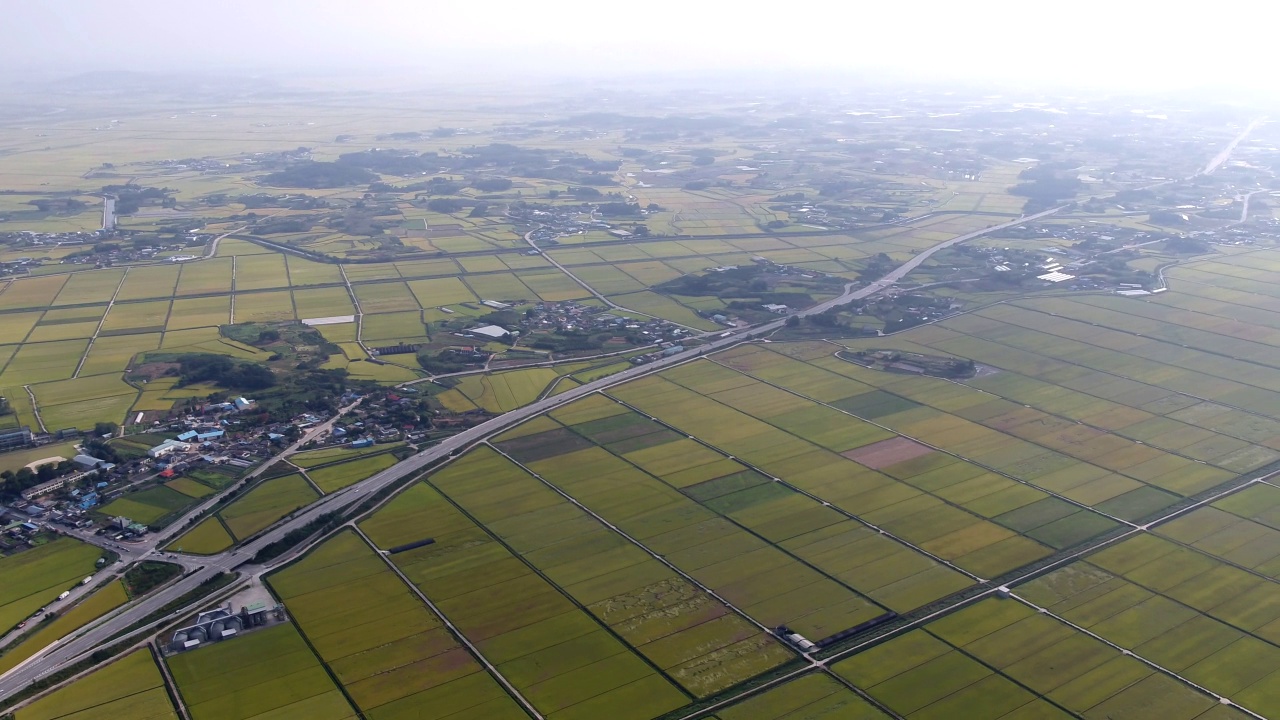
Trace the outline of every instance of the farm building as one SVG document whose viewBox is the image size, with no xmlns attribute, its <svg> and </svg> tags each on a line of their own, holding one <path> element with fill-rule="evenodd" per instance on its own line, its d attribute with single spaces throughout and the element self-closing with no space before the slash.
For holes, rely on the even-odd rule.
<svg viewBox="0 0 1280 720">
<path fill-rule="evenodd" d="M 468 329 L 464 332 L 471 334 L 494 339 L 501 339 L 510 335 L 509 331 L 499 326 L 492 325 L 478 327 Z"/>
<path fill-rule="evenodd" d="M 178 440 L 166 440 L 166 441 L 148 450 L 147 455 L 153 459 L 164 457 L 178 450 L 184 451 L 190 448 L 189 444 Z"/>
</svg>

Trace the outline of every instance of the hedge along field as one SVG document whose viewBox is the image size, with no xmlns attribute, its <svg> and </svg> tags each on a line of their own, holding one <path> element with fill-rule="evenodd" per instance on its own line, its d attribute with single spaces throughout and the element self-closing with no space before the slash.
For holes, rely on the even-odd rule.
<svg viewBox="0 0 1280 720">
<path fill-rule="evenodd" d="M 428 719 L 464 714 L 469 717 L 500 718 L 528 718 L 523 709 L 453 636 L 442 623 L 359 536 L 348 530 L 330 539 L 287 568 L 268 577 L 267 582 L 282 599 L 303 634 L 361 711 L 369 718 L 410 717 Z"/>
<path fill-rule="evenodd" d="M 397 463 L 398 459 L 389 452 L 313 468 L 307 471 L 308 476 L 326 494 L 333 492 L 365 479 Z"/>
<path fill-rule="evenodd" d="M 143 648 L 89 674 L 17 711 L 15 715 L 16 720 L 58 720 L 62 718 L 74 718 L 78 720 L 92 718 L 136 718 L 140 720 L 161 720 L 178 718 L 159 670 L 148 648 Z"/>
<path fill-rule="evenodd" d="M 1092 718 L 1242 718 L 1247 716 L 1229 708 L 1216 708 L 1217 700 L 1074 628 L 1013 599 L 987 599 L 834 664 L 833 670 L 900 715 L 920 720 L 969 717 L 1072 717 L 1073 713 Z"/>
<path fill-rule="evenodd" d="M 4 653 L 0 657 L 0 674 L 7 672 L 40 650 L 129 601 L 128 595 L 121 581 L 114 581 L 101 588 L 79 603 L 69 611 L 61 612 L 55 620 L 42 624 L 28 637 L 17 643 L 7 646 Z"/>
<path fill-rule="evenodd" d="M 181 696 L 193 720 L 246 720 L 266 714 L 281 720 L 344 720 L 358 716 L 291 622 L 284 622 L 222 642 L 215 643 L 169 657 L 165 660 L 174 678 Z"/>
<path fill-rule="evenodd" d="M 522 695 L 548 717 L 571 720 L 616 717 L 624 720 L 654 717 L 687 704 L 690 698 L 585 611 L 429 485 L 417 482 L 360 525 L 378 547 L 389 548 L 433 537 L 435 543 L 389 556 L 400 569 L 479 650 Z M 447 475 L 454 466 L 449 465 L 435 476 Z M 618 573 L 606 572 L 602 582 L 625 571 Z"/>
<path fill-rule="evenodd" d="M 103 555 L 98 548 L 69 538 L 60 538 L 30 550 L 0 558 L 0 629 L 7 630 L 53 600 L 65 589 L 96 570 L 95 562 Z"/>
<path fill-rule="evenodd" d="M 438 489 L 639 652 L 698 698 L 709 695 L 790 660 L 793 654 L 759 628 L 538 481 L 515 464 L 483 447 L 430 480 Z M 520 498 L 507 504 L 500 498 Z"/>
<path fill-rule="evenodd" d="M 956 459 L 936 451 L 877 468 L 855 461 L 857 450 L 893 438 L 893 434 L 831 408 L 760 383 L 746 375 L 706 362 L 698 362 L 614 388 L 609 393 L 687 432 L 696 432 L 703 441 L 833 505 L 893 535 L 916 549 L 927 551 L 981 577 L 992 578 L 1052 553 L 1050 547 L 900 479 L 953 464 Z M 981 469 L 964 464 L 943 472 L 969 479 L 981 474 Z M 769 490 L 762 488 L 738 497 L 765 500 L 784 489 L 780 486 Z M 817 424 L 812 441 L 801 439 L 784 428 L 806 433 Z"/>
<path fill-rule="evenodd" d="M 847 521 L 842 515 L 817 503 L 800 523 L 789 517 L 762 534 L 705 506 L 571 429 L 563 428 L 498 442 L 498 447 L 647 547 L 717 593 L 766 628 L 786 624 L 811 639 L 822 639 L 883 614 L 887 609 L 841 581 L 814 568 L 795 553 L 778 545 L 778 540 Z M 552 412 L 552 417 L 563 422 L 582 420 L 574 425 L 603 424 L 634 418 L 648 422 L 602 396 L 593 396 Z M 709 479 L 725 478 L 727 487 L 751 487 L 751 472 L 729 460 L 729 468 L 704 458 L 692 461 L 712 466 Z M 654 437 L 624 436 L 626 447 L 654 447 L 681 437 L 658 427 Z M 966 578 L 957 587 L 969 584 Z"/>
</svg>

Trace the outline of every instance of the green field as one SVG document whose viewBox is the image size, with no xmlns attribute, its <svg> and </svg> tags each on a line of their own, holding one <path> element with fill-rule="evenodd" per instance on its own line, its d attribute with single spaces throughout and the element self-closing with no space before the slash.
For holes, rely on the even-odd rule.
<svg viewBox="0 0 1280 720">
<path fill-rule="evenodd" d="M 280 595 L 309 642 L 358 707 L 369 717 L 448 717 L 527 718 L 518 704 L 449 633 L 439 618 L 422 603 L 359 536 L 349 530 L 325 542 L 299 562 L 269 578 L 270 585 Z"/>
<path fill-rule="evenodd" d="M 176 516 L 196 502 L 197 498 L 164 485 L 162 485 L 121 497 L 102 507 L 96 511 L 107 517 L 125 517 L 142 524 L 156 524 Z"/>
<path fill-rule="evenodd" d="M 333 492 L 370 477 L 380 471 L 395 465 L 398 461 L 395 456 L 389 453 L 382 453 L 311 468 L 306 473 L 325 494 Z"/>
<path fill-rule="evenodd" d="M 225 507 L 218 514 L 234 537 L 238 540 L 242 540 L 267 527 L 294 510 L 309 504 L 318 497 L 316 493 L 301 475 L 293 474 L 265 481 Z"/>
<path fill-rule="evenodd" d="M 4 653 L 0 656 L 0 673 L 6 672 L 50 644 L 111 611 L 127 602 L 129 597 L 121 581 L 113 581 L 95 592 L 68 611 L 62 612 L 56 619 L 42 624 L 19 643 L 7 646 Z"/>
<path fill-rule="evenodd" d="M 56 598 L 60 593 L 95 571 L 95 563 L 103 555 L 99 548 L 68 538 L 59 538 L 33 549 L 0 558 L 0 628 L 10 628 Z"/>
<path fill-rule="evenodd" d="M 150 720 L 165 720 L 178 718 L 164 685 L 164 681 L 150 651 L 144 647 L 42 698 L 18 711 L 16 715 L 17 720 L 45 720 L 101 718 L 136 718 Z"/>
<path fill-rule="evenodd" d="M 285 622 L 167 658 L 166 662 L 177 684 L 178 690 L 193 720 L 246 720 L 268 713 L 273 717 L 312 720 L 341 720 L 358 717 L 292 623 Z"/>
</svg>

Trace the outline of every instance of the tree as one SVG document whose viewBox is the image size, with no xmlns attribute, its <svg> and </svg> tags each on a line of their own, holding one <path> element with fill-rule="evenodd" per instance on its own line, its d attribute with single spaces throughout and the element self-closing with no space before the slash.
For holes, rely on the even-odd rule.
<svg viewBox="0 0 1280 720">
<path fill-rule="evenodd" d="M 787 318 L 785 322 L 785 326 L 789 328 L 797 328 L 800 324 L 800 316 L 796 315 L 792 315 Z"/>
<path fill-rule="evenodd" d="M 714 164 L 715 158 L 709 155 L 701 155 L 694 158 L 692 164 L 696 166 L 708 166 Z"/>
</svg>

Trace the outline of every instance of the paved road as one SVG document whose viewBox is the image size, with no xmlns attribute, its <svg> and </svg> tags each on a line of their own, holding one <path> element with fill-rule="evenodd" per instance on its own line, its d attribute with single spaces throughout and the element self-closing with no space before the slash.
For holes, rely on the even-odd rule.
<svg viewBox="0 0 1280 720">
<path fill-rule="evenodd" d="M 116 197 L 108 195 L 104 197 L 103 209 L 102 230 L 106 232 L 110 232 L 115 229 L 116 221 L 115 209 L 116 201 Z"/>
<path fill-rule="evenodd" d="M 1200 171 L 1199 175 L 1208 175 L 1214 172 L 1228 160 L 1235 149 L 1252 131 L 1265 122 L 1265 118 L 1261 118 L 1253 121 L 1219 153 Z"/>
<path fill-rule="evenodd" d="M 325 497 L 240 548 L 203 559 L 203 568 L 100 623 L 82 635 L 57 643 L 0 678 L 0 698 L 6 697 L 100 645 L 111 637 L 220 572 L 238 568 L 265 546 L 330 511 L 344 511 L 358 504 L 366 497 L 421 471 L 428 465 L 458 454 L 471 446 L 527 419 L 590 394 L 733 345 L 748 339 L 765 336 L 783 327 L 786 317 L 766 324 L 735 332 L 730 337 L 718 338 L 705 345 L 626 370 L 517 409 L 445 439 L 440 443 L 360 482 Z M 842 295 L 797 313 L 802 316 L 817 314 L 837 306 L 873 295 L 893 285 L 937 252 L 974 238 L 1051 215 L 1061 211 L 1058 207 L 957 237 L 927 249 L 878 280 L 854 291 L 850 285 Z M 150 541 L 154 545 L 182 529 L 180 521 Z M 305 545 L 274 561 L 275 566 L 305 550 Z M 263 568 L 253 568 L 253 574 L 261 574 Z"/>
</svg>

